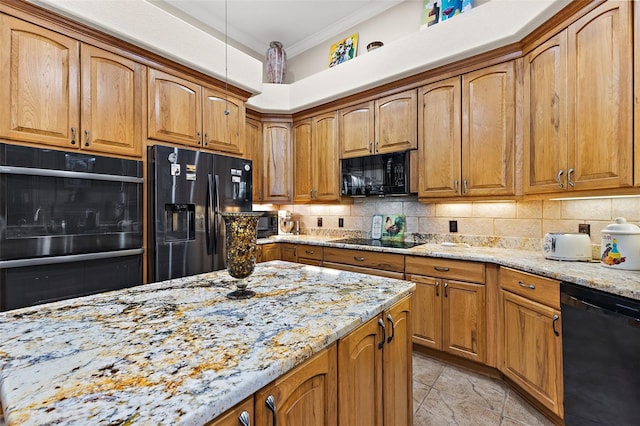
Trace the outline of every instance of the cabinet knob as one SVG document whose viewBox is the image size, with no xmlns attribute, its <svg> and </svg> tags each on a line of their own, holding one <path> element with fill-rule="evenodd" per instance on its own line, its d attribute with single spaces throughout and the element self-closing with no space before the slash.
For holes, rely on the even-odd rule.
<svg viewBox="0 0 640 426">
<path fill-rule="evenodd" d="M 354 258 L 353 256 L 354 260 L 361 262 L 365 261 L 365 258 L 363 257 L 354 256 Z"/>
<path fill-rule="evenodd" d="M 244 412 L 243 410 L 239 416 L 239 421 L 241 426 L 250 426 L 250 417 L 249 413 L 245 410 Z"/>
<path fill-rule="evenodd" d="M 276 412 L 276 408 L 275 399 L 273 395 L 268 395 L 265 401 L 266 405 L 272 413 L 273 415 L 273 420 L 272 424 L 273 426 L 277 426 Z"/>
</svg>

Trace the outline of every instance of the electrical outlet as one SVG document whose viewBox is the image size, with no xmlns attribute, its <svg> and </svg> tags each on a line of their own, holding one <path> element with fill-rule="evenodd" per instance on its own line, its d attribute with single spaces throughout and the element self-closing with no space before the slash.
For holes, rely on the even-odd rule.
<svg viewBox="0 0 640 426">
<path fill-rule="evenodd" d="M 338 221 L 338 227 L 340 228 L 344 227 L 344 220 L 343 218 L 339 218 Z"/>
<path fill-rule="evenodd" d="M 322 227 L 323 225 L 323 221 L 322 217 L 318 217 L 317 220 L 317 225 L 318 227 Z"/>
<path fill-rule="evenodd" d="M 458 225 L 457 220 L 450 220 L 449 223 L 449 232 L 453 233 L 457 233 L 458 231 Z"/>
<path fill-rule="evenodd" d="M 579 224 L 578 227 L 578 231 L 579 233 L 583 233 L 589 235 L 590 235 L 590 224 Z"/>
</svg>

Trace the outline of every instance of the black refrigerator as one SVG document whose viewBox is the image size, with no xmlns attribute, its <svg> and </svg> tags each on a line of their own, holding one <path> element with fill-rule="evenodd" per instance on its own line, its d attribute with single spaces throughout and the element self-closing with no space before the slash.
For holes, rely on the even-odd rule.
<svg viewBox="0 0 640 426">
<path fill-rule="evenodd" d="M 153 282 L 193 275 L 225 268 L 225 227 L 221 212 L 234 211 L 252 211 L 252 161 L 192 150 L 156 145 L 148 148 L 149 216 L 148 243 L 149 281 Z"/>
</svg>

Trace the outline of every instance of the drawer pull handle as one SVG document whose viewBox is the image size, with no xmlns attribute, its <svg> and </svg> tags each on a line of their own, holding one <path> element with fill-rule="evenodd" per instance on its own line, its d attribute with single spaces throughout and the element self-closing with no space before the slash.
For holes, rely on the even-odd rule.
<svg viewBox="0 0 640 426">
<path fill-rule="evenodd" d="M 239 417 L 239 421 L 242 426 L 250 426 L 250 418 L 249 413 L 245 410 L 246 411 L 242 411 Z"/>
<path fill-rule="evenodd" d="M 313 250 L 312 250 L 305 250 L 305 253 L 310 255 L 315 253 L 314 252 Z"/>
<path fill-rule="evenodd" d="M 76 129 L 77 128 L 73 127 L 71 129 L 71 139 L 70 143 L 73 145 L 75 145 L 76 141 Z"/>
<path fill-rule="evenodd" d="M 379 325 L 382 329 L 382 339 L 378 344 L 378 349 L 382 349 L 385 343 L 386 339 L 386 329 L 384 323 L 382 319 L 379 319 L 378 322 Z"/>
<path fill-rule="evenodd" d="M 434 268 L 436 271 L 443 272 L 448 272 L 450 270 L 449 267 L 446 267 L 434 266 Z"/>
<path fill-rule="evenodd" d="M 90 134 L 89 130 L 85 130 L 85 146 L 90 146 Z"/>
<path fill-rule="evenodd" d="M 552 325 L 553 331 L 556 336 L 559 336 L 559 333 L 556 328 L 556 324 L 559 319 L 559 317 L 556 313 L 553 317 Z"/>
<path fill-rule="evenodd" d="M 391 324 L 392 332 L 391 337 L 390 335 L 387 339 L 387 343 L 390 343 L 393 339 L 395 335 L 395 325 L 392 316 L 389 314 L 387 314 L 386 318 L 389 323 Z"/>
<path fill-rule="evenodd" d="M 364 257 L 360 257 L 354 256 L 354 260 L 361 262 L 365 261 L 365 258 Z"/>
<path fill-rule="evenodd" d="M 533 290 L 535 290 L 535 285 L 531 284 L 527 284 L 521 281 L 518 282 L 519 286 Z"/>
<path fill-rule="evenodd" d="M 275 426 L 277 425 L 275 399 L 273 395 L 268 395 L 265 401 L 266 404 L 269 409 L 273 414 L 273 420 L 272 425 Z"/>
</svg>

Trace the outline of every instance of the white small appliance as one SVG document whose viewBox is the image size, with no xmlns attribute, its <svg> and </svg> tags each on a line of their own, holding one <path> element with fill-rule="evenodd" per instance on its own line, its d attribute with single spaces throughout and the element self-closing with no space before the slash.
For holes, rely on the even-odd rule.
<svg viewBox="0 0 640 426">
<path fill-rule="evenodd" d="M 601 257 L 601 265 L 612 269 L 631 270 L 640 270 L 640 227 L 634 224 L 627 223 L 625 218 L 615 218 L 615 223 L 609 225 L 602 230 Z"/>
<path fill-rule="evenodd" d="M 287 210 L 278 210 L 278 235 L 293 235 L 293 229 L 294 223 L 292 217 L 292 213 Z"/>
<path fill-rule="evenodd" d="M 545 258 L 554 260 L 573 261 L 588 261 L 592 259 L 592 254 L 591 241 L 589 235 L 581 233 L 548 233 L 544 236 L 543 245 L 543 251 Z"/>
</svg>

